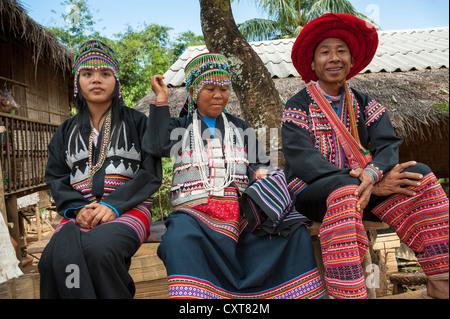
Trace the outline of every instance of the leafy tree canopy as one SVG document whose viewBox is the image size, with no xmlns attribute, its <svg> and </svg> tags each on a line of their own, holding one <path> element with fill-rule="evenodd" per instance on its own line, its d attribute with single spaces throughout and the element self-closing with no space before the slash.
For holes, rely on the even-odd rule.
<svg viewBox="0 0 450 319">
<path fill-rule="evenodd" d="M 60 4 L 67 9 L 52 21 L 56 25 L 61 25 L 61 21 L 64 22 L 65 27 L 55 26 L 48 26 L 47 29 L 53 33 L 61 42 L 75 52 L 81 44 L 90 39 L 97 39 L 111 46 L 116 53 L 120 62 L 120 77 L 124 99 L 127 105 L 132 107 L 150 91 L 150 79 L 152 75 L 165 73 L 168 68 L 175 62 L 188 46 L 204 44 L 203 36 L 197 36 L 189 30 L 178 35 L 174 41 L 169 40 L 171 28 L 154 24 L 144 23 L 135 28 L 127 25 L 123 32 L 116 34 L 111 38 L 106 37 L 96 30 L 96 21 L 95 14 L 89 5 L 89 0 L 65 0 Z M 53 14 L 57 12 L 52 9 Z"/>
<path fill-rule="evenodd" d="M 240 31 L 248 41 L 257 41 L 270 40 L 284 38 L 293 38 L 297 37 L 303 27 L 310 21 L 326 13 L 334 12 L 335 13 L 348 13 L 370 22 L 376 26 L 370 19 L 363 14 L 356 11 L 350 1 L 346 0 L 252 0 L 259 9 L 268 14 L 268 19 L 261 19 L 257 18 L 246 21 L 237 25 Z"/>
</svg>

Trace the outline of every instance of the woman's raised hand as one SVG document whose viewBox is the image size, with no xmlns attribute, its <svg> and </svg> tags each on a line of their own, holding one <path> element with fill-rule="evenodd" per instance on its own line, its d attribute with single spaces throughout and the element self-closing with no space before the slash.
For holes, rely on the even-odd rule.
<svg viewBox="0 0 450 319">
<path fill-rule="evenodd" d="M 156 95 L 156 101 L 159 102 L 168 102 L 168 97 L 169 93 L 168 88 L 164 81 L 164 76 L 158 74 L 151 77 L 151 86 L 152 90 Z"/>
</svg>

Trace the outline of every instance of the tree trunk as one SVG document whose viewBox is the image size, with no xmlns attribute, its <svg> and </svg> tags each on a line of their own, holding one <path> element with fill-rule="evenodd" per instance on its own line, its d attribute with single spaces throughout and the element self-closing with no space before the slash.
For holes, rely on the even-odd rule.
<svg viewBox="0 0 450 319">
<path fill-rule="evenodd" d="M 210 52 L 222 53 L 228 58 L 231 68 L 233 89 L 239 101 L 243 119 L 256 131 L 261 143 L 266 143 L 266 150 L 268 154 L 270 149 L 272 164 L 279 166 L 281 153 L 277 150 L 281 148 L 280 127 L 283 110 L 283 104 L 269 72 L 260 58 L 247 42 L 238 29 L 234 20 L 231 9 L 230 0 L 200 0 L 202 29 L 206 45 Z M 261 134 L 257 133 L 259 129 L 266 129 L 266 140 L 261 139 Z"/>
</svg>

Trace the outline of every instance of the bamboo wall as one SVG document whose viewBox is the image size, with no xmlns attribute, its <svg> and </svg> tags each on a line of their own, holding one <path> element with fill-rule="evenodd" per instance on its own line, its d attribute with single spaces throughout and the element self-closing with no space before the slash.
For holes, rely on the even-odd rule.
<svg viewBox="0 0 450 319">
<path fill-rule="evenodd" d="M 33 56 L 34 48 L 27 47 L 25 43 L 20 43 L 14 40 L 8 40 L 0 35 L 0 89 L 12 92 L 13 98 L 21 106 L 15 113 L 16 115 L 30 119 L 59 125 L 70 116 L 70 105 L 73 83 L 73 79 L 69 69 L 65 72 L 51 65 L 50 61 L 38 61 L 36 66 Z"/>
<path fill-rule="evenodd" d="M 43 122 L 29 119 L 17 116 L 8 115 L 0 113 L 0 126 L 4 132 L 0 136 L 0 161 L 2 170 L 4 191 L 5 195 L 20 194 L 46 187 L 44 178 L 46 165 L 48 158 L 48 154 L 47 147 L 58 126 Z"/>
<path fill-rule="evenodd" d="M 44 181 L 45 169 L 48 156 L 47 147 L 58 126 L 66 119 L 70 117 L 70 103 L 73 90 L 73 79 L 70 70 L 62 70 L 56 67 L 48 60 L 34 61 L 36 47 L 30 47 L 25 43 L 6 34 L 0 34 L 0 90 L 11 92 L 14 100 L 20 107 L 11 114 L 0 111 L 0 160 L 2 171 L 4 196 L 15 195 L 20 196 L 40 189 L 46 186 Z"/>
</svg>

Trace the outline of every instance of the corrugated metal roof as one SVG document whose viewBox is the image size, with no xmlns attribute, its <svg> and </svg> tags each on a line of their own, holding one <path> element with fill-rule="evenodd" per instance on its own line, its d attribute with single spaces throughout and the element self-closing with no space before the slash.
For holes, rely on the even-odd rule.
<svg viewBox="0 0 450 319">
<path fill-rule="evenodd" d="M 379 46 L 373 61 L 361 72 L 389 72 L 419 70 L 428 68 L 432 69 L 436 68 L 449 67 L 449 26 L 438 28 L 412 29 L 384 31 L 379 31 Z M 276 78 L 285 78 L 291 76 L 299 76 L 292 63 L 291 58 L 291 51 L 295 39 L 284 39 L 280 40 L 252 42 L 250 44 L 257 54 L 258 54 L 272 76 Z M 189 47 L 169 69 L 164 75 L 167 82 L 174 86 L 181 86 L 184 81 L 184 67 L 192 58 L 202 53 L 208 52 L 206 45 Z"/>
</svg>

